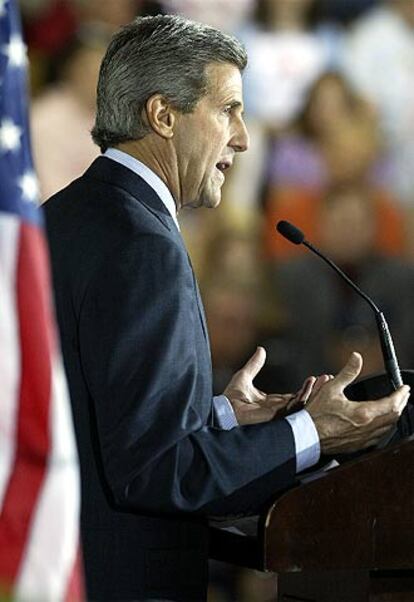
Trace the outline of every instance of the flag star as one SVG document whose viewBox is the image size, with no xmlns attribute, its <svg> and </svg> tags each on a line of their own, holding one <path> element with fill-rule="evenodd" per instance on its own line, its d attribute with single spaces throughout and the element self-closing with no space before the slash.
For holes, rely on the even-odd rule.
<svg viewBox="0 0 414 602">
<path fill-rule="evenodd" d="M 8 118 L 4 118 L 1 123 L 0 128 L 0 150 L 5 151 L 15 151 L 19 149 L 21 144 L 20 139 L 23 132 L 22 128 L 18 127 L 12 120 Z"/>
<path fill-rule="evenodd" d="M 23 196 L 23 200 L 30 203 L 37 203 L 39 196 L 39 187 L 37 178 L 33 170 L 28 170 L 18 179 L 18 183 L 22 191 Z"/>
<path fill-rule="evenodd" d="M 27 48 L 19 34 L 12 34 L 9 41 L 9 44 L 3 46 L 3 53 L 7 55 L 9 59 L 9 65 L 13 67 L 22 67 L 26 65 L 27 61 Z"/>
</svg>

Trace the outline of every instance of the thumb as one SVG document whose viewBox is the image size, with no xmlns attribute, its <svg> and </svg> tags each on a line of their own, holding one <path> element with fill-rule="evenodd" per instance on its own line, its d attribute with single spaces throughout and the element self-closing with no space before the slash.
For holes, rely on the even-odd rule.
<svg viewBox="0 0 414 602">
<path fill-rule="evenodd" d="M 345 387 L 356 379 L 360 373 L 362 368 L 363 362 L 362 356 L 358 352 L 353 352 L 350 356 L 346 364 L 336 376 L 333 381 L 342 391 Z"/>
<path fill-rule="evenodd" d="M 249 380 L 253 380 L 262 368 L 265 362 L 266 358 L 266 350 L 262 347 L 258 347 L 254 353 L 246 363 L 240 371 L 243 375 L 243 376 L 248 378 Z"/>
</svg>

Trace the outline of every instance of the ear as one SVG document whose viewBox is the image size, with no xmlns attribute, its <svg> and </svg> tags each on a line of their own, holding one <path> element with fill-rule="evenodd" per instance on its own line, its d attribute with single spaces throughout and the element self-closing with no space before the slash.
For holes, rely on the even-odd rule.
<svg viewBox="0 0 414 602">
<path fill-rule="evenodd" d="M 155 94 L 148 99 L 146 105 L 146 115 L 148 123 L 155 133 L 164 138 L 172 138 L 174 134 L 174 128 L 176 117 L 176 112 L 165 98 L 165 97 L 159 94 Z"/>
</svg>

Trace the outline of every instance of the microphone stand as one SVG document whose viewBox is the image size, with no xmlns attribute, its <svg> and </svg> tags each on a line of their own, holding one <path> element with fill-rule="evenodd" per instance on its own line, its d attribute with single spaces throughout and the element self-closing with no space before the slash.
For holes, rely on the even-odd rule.
<svg viewBox="0 0 414 602">
<path fill-rule="evenodd" d="M 357 286 L 336 264 L 305 239 L 301 243 L 318 256 L 340 275 L 370 306 L 374 310 L 383 356 L 385 369 L 393 389 L 395 390 L 404 384 L 403 382 L 390 331 L 384 315 L 372 299 Z"/>
</svg>

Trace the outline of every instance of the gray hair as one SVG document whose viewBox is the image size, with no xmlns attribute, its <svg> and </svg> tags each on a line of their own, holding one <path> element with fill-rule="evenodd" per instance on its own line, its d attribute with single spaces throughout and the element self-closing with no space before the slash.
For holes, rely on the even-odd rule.
<svg viewBox="0 0 414 602">
<path fill-rule="evenodd" d="M 183 113 L 191 113 L 200 99 L 208 90 L 206 67 L 212 63 L 229 63 L 235 65 L 242 73 L 247 63 L 247 55 L 244 47 L 236 38 L 204 24 L 194 22 L 176 15 L 159 15 L 151 17 L 142 17 L 136 19 L 113 36 L 101 65 L 97 91 L 97 111 L 95 123 L 91 133 L 94 141 L 104 152 L 108 147 L 131 140 L 139 140 L 152 130 L 145 120 L 145 108 L 147 100 L 154 94 L 162 94 L 175 108 Z"/>
</svg>

